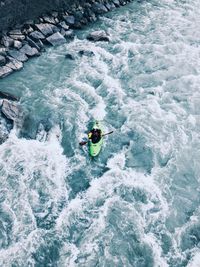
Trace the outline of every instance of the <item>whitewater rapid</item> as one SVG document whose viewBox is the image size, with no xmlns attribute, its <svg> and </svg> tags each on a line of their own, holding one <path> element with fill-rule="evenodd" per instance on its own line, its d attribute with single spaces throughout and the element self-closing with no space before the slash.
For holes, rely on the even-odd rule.
<svg viewBox="0 0 200 267">
<path fill-rule="evenodd" d="M 200 88 L 200 4 L 198 0 L 171 1 L 163 0 L 133 2 L 102 17 L 96 22 L 77 32 L 76 38 L 71 42 L 55 48 L 50 48 L 40 57 L 29 61 L 23 70 L 0 81 L 0 89 L 19 95 L 26 118 L 22 130 L 14 128 L 6 142 L 0 146 L 0 266 L 16 266 L 123 267 L 148 267 L 153 266 L 168 267 L 200 267 L 200 195 L 199 191 L 200 179 L 200 144 Z M 87 147 L 79 148 L 79 142 L 86 137 L 94 119 L 102 120 L 105 131 L 114 130 L 113 134 L 106 137 L 103 149 L 97 159 L 91 160 L 88 155 Z M 92 43 L 86 40 L 87 33 L 99 29 L 108 31 L 111 42 Z M 38 135 L 37 129 L 40 122 L 49 130 L 48 136 Z M 93 51 L 90 55 L 79 56 L 79 50 Z M 65 58 L 66 53 L 71 53 L 75 57 L 73 61 Z"/>
</svg>

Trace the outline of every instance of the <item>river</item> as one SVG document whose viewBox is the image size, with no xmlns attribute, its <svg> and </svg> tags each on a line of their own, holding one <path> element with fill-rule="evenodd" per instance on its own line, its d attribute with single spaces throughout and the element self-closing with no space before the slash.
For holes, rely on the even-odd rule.
<svg viewBox="0 0 200 267">
<path fill-rule="evenodd" d="M 61 46 L 47 49 L 47 52 L 25 64 L 24 69 L 0 81 L 0 88 L 21 97 L 20 103 L 26 115 L 23 130 L 13 129 L 7 141 L 0 146 L 0 266 L 16 266 L 103 267 L 195 267 L 200 266 L 200 143 L 200 59 L 200 0 L 150 0 L 148 1 L 136 1 L 106 14 L 96 22 L 76 32 L 77 36 L 73 41 Z M 103 149 L 97 158 L 93 160 L 89 157 L 87 146 L 80 147 L 79 142 L 85 138 L 95 119 L 101 120 L 106 133 L 113 129 L 114 133 L 105 137 Z M 95 30 L 107 30 L 111 42 L 91 42 L 86 40 L 87 34 Z M 39 122 L 49 131 L 47 139 L 36 134 Z M 80 57 L 79 50 L 86 50 L 91 52 Z M 74 61 L 64 57 L 68 52 L 74 56 Z"/>
</svg>

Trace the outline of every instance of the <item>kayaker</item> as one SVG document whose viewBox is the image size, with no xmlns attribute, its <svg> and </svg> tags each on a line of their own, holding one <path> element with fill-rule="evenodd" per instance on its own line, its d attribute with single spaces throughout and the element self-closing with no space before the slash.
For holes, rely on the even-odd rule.
<svg viewBox="0 0 200 267">
<path fill-rule="evenodd" d="M 93 142 L 91 143 L 95 143 L 94 144 L 99 142 L 102 136 L 102 133 L 100 129 L 92 129 L 88 134 L 88 138 Z"/>
</svg>

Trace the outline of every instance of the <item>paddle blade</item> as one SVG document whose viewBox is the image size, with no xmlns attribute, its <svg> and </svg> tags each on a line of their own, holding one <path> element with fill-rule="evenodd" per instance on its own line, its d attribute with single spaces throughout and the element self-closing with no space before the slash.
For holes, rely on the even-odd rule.
<svg viewBox="0 0 200 267">
<path fill-rule="evenodd" d="M 82 146 L 87 144 L 89 142 L 87 141 L 83 141 L 78 144 Z"/>
</svg>

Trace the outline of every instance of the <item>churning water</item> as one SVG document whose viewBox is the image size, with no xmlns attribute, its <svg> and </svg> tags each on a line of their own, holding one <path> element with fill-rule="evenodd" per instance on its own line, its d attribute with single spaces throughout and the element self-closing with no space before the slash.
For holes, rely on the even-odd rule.
<svg viewBox="0 0 200 267">
<path fill-rule="evenodd" d="M 196 267 L 200 266 L 200 131 L 200 0 L 150 0 L 133 3 L 107 14 L 94 24 L 77 33 L 77 38 L 72 42 L 56 48 L 51 48 L 40 57 L 27 62 L 25 68 L 0 82 L 0 88 L 21 96 L 21 104 L 26 114 L 26 119 L 21 133 L 14 129 L 5 143 L 0 146 L 0 266 L 16 266 L 117 267 L 148 267 L 152 266 L 189 267 Z M 85 136 L 95 118 L 101 120 L 106 131 L 114 130 L 113 134 L 106 137 L 103 149 L 96 160 L 91 160 L 88 155 L 87 147 L 80 148 L 79 143 Z M 87 33 L 104 28 L 109 33 L 111 41 L 107 43 L 93 43 L 86 40 Z M 36 135 L 39 122 L 50 131 L 46 139 L 44 131 Z M 75 58 L 74 62 L 65 58 L 65 53 L 72 53 Z M 93 51 L 82 56 L 77 53 L 81 50 Z"/>
</svg>

